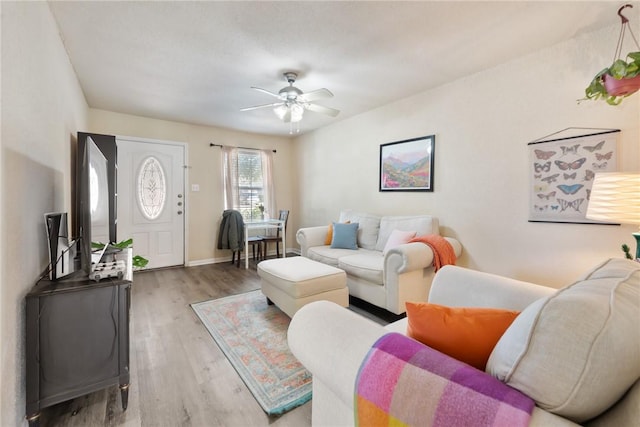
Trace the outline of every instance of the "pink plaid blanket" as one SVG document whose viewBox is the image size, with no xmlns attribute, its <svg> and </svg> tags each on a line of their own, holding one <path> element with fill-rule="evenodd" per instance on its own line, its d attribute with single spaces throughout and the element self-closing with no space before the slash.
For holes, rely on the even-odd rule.
<svg viewBox="0 0 640 427">
<path fill-rule="evenodd" d="M 435 426 L 439 427 L 462 426 L 502 426 L 509 427 L 528 426 L 534 404 L 530 398 L 485 373 L 398 333 L 391 333 L 382 337 L 375 343 L 362 364 L 356 381 L 355 400 L 355 413 L 356 425 L 365 427 L 382 426 Z"/>
</svg>

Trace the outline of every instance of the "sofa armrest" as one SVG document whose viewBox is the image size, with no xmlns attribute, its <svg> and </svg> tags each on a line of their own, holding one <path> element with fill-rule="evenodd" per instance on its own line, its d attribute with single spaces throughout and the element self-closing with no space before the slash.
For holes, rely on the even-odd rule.
<svg viewBox="0 0 640 427">
<path fill-rule="evenodd" d="M 399 274 L 415 270 L 427 268 L 433 263 L 433 252 L 426 244 L 416 242 L 399 245 L 389 250 L 385 255 L 384 268 L 386 276 L 388 271 Z"/>
<path fill-rule="evenodd" d="M 301 255 L 306 257 L 308 248 L 318 246 L 323 246 L 328 232 L 328 225 L 323 226 L 319 226 L 303 228 L 299 229 L 296 234 L 296 242 L 300 245 L 301 249 Z"/>
<path fill-rule="evenodd" d="M 450 265 L 444 267 L 437 272 L 431 286 L 429 297 L 429 302 L 446 306 L 502 308 L 521 311 L 534 301 L 540 298 L 548 296 L 554 293 L 556 289 L 551 288 L 496 275 L 477 271 L 465 268 Z"/>
<path fill-rule="evenodd" d="M 388 332 L 383 328 L 374 322 L 329 301 L 317 301 L 306 305 L 296 312 L 290 324 L 288 331 L 288 344 L 295 357 L 337 397 L 348 407 L 352 407 L 354 390 L 356 377 L 361 363 L 375 341 Z"/>
</svg>

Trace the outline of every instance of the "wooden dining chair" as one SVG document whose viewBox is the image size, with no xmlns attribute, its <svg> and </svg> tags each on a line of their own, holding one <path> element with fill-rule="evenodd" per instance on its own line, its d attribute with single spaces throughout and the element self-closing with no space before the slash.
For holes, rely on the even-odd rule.
<svg viewBox="0 0 640 427">
<path fill-rule="evenodd" d="M 258 237 L 262 239 L 262 242 L 264 246 L 264 258 L 266 259 L 268 251 L 268 244 L 275 241 L 276 247 L 276 254 L 279 259 L 280 256 L 279 245 L 282 239 L 280 231 L 281 229 L 279 226 L 276 230 L 275 236 L 259 235 Z M 280 210 L 278 219 L 283 222 L 283 227 L 286 234 L 287 222 L 288 222 L 289 210 Z M 283 251 L 287 250 L 283 247 Z"/>
</svg>

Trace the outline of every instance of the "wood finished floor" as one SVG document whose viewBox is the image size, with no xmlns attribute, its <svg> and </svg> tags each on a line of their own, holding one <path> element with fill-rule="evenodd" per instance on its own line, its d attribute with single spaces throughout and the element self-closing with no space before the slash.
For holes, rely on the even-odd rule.
<svg viewBox="0 0 640 427">
<path fill-rule="evenodd" d="M 174 426 L 247 426 L 302 427 L 311 425 L 311 401 L 280 416 L 267 416 L 194 313 L 189 304 L 260 289 L 254 262 L 248 271 L 225 263 L 196 267 L 167 269 L 136 273 L 132 289 L 130 356 L 131 380 L 128 409 L 122 412 L 119 389 L 114 387 L 44 409 L 41 416 L 41 427 L 62 426 L 76 427 L 97 426 L 140 426 L 151 427 Z"/>
</svg>

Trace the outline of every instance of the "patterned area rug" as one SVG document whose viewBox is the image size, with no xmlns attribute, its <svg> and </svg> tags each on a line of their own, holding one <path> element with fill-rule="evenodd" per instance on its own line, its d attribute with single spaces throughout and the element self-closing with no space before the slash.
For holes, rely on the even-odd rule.
<svg viewBox="0 0 640 427">
<path fill-rule="evenodd" d="M 256 290 L 248 293 L 192 304 L 193 309 L 254 396 L 265 412 L 271 415 L 281 414 L 310 400 L 312 392 L 312 376 L 290 352 L 287 343 L 287 331 L 290 321 L 289 317 L 273 305 L 269 306 L 260 290 Z"/>
</svg>

